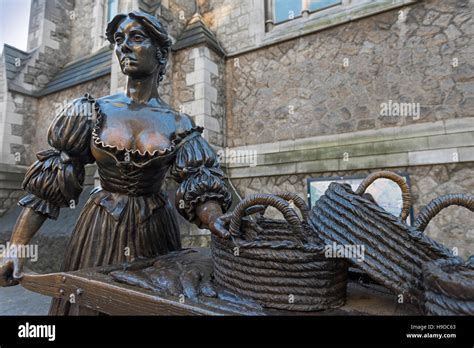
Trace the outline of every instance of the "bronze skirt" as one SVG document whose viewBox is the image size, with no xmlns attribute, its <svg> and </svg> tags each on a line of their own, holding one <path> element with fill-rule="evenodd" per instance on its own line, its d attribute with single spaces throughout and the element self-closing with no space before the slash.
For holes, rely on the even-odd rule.
<svg viewBox="0 0 474 348">
<path fill-rule="evenodd" d="M 138 258 L 148 258 L 181 249 L 179 227 L 174 209 L 169 202 L 165 194 L 161 193 L 135 197 L 119 193 L 112 193 L 103 190 L 99 187 L 94 190 L 85 205 L 77 222 L 69 243 L 61 269 L 64 272 L 115 264 L 132 261 Z M 97 315 L 101 313 L 68 302 L 62 299 L 53 299 L 49 313 L 51 315 Z"/>
</svg>

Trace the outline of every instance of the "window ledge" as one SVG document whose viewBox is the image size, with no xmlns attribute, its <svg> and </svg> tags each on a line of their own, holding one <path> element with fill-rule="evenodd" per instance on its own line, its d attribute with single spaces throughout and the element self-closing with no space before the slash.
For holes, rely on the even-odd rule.
<svg viewBox="0 0 474 348">
<path fill-rule="evenodd" d="M 257 153 L 256 163 L 229 163 L 229 174 L 231 178 L 240 178 L 258 176 L 299 174 L 311 172 L 321 172 L 423 165 L 442 164 L 474 161 L 474 117 L 461 118 L 438 121 L 431 123 L 421 123 L 397 127 L 392 127 L 337 134 L 323 135 L 293 140 L 284 140 L 271 143 L 257 144 L 230 148 L 228 152 L 243 153 Z M 351 154 L 351 162 L 344 161 L 344 153 Z"/>
<path fill-rule="evenodd" d="M 344 5 L 336 5 L 320 11 L 310 13 L 308 17 L 298 17 L 293 20 L 278 24 L 273 27 L 271 31 L 263 33 L 260 41 L 254 47 L 229 54 L 230 57 L 242 54 L 284 41 L 290 40 L 301 36 L 310 34 L 352 21 L 374 15 L 383 12 L 419 2 L 419 0 L 381 0 L 379 1 L 366 3 L 359 5 L 355 5 L 348 7 L 344 7 Z"/>
</svg>

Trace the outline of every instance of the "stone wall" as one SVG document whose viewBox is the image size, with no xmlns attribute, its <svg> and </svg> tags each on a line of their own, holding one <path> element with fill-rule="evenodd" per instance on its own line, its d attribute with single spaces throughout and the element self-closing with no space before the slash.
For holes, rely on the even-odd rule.
<svg viewBox="0 0 474 348">
<path fill-rule="evenodd" d="M 450 193 L 472 193 L 474 188 L 474 163 L 456 164 L 412 167 L 391 168 L 390 171 L 405 172 L 410 175 L 412 199 L 415 217 L 423 207 L 436 197 Z M 451 248 L 458 248 L 459 255 L 465 257 L 471 255 L 474 249 L 474 228 L 472 227 L 473 213 L 463 208 L 451 207 L 444 210 L 433 219 L 426 230 L 427 235 Z M 242 196 L 261 192 L 272 193 L 279 191 L 288 191 L 295 192 L 307 201 L 307 178 L 354 176 L 366 176 L 369 171 L 340 171 L 338 172 L 324 172 L 305 174 L 236 179 L 232 180 L 237 189 Z M 370 172 L 378 171 L 375 169 Z"/>
<path fill-rule="evenodd" d="M 5 122 L 5 118 L 7 114 L 7 85 L 6 72 L 6 68 L 3 55 L 0 55 L 0 128 L 2 128 L 5 126 L 1 125 Z M 4 145 L 3 142 L 0 142 L 0 158 L 2 157 L 3 149 Z"/>
<path fill-rule="evenodd" d="M 21 185 L 26 169 L 25 167 L 15 165 L 1 164 L 0 162 L 0 217 L 2 217 L 11 207 L 15 206 L 19 198 L 24 195 L 24 191 L 22 190 Z"/>
<path fill-rule="evenodd" d="M 19 93 L 11 91 L 7 91 L 2 97 L 4 99 L 3 106 L 4 115 L 0 121 L 2 134 L 1 138 L 2 142 L 2 152 L 1 150 L 2 163 L 16 164 L 24 165 L 28 163 L 27 151 L 24 145 L 31 143 L 34 133 L 35 118 L 37 107 L 37 101 L 35 98 Z"/>
<path fill-rule="evenodd" d="M 221 148 L 224 144 L 225 114 L 225 69 L 224 60 L 210 48 L 202 45 L 185 49 L 175 52 L 173 66 L 173 107 L 193 117 L 196 124 L 205 128 L 203 135 L 211 144 Z"/>
<path fill-rule="evenodd" d="M 181 33 L 185 26 L 187 22 L 192 16 L 195 12 L 195 3 L 187 0 L 170 0 L 167 7 L 162 7 L 161 12 L 162 19 L 164 20 L 168 31 L 172 38 L 177 39 Z"/>
<path fill-rule="evenodd" d="M 187 86 L 186 81 L 186 75 L 194 71 L 194 61 L 190 57 L 190 49 L 183 49 L 183 50 L 172 52 L 167 73 L 160 85 L 160 95 L 165 98 L 167 98 L 167 102 L 176 110 L 183 110 L 183 105 L 193 100 L 194 100 L 194 88 L 191 86 Z"/>
<path fill-rule="evenodd" d="M 8 99 L 11 104 L 11 109 L 9 113 L 9 117 L 16 122 L 5 124 L 11 128 L 6 130 L 10 136 L 10 147 L 9 152 L 12 154 L 17 165 L 26 165 L 31 163 L 31 157 L 29 153 L 29 145 L 35 141 L 35 133 L 37 121 L 36 115 L 37 115 L 38 100 L 36 98 L 22 94 L 13 92 L 8 92 Z"/>
<path fill-rule="evenodd" d="M 36 5 L 32 7 L 32 12 L 37 8 L 41 12 L 37 15 L 42 17 L 33 19 L 34 27 L 30 29 L 39 37 L 30 41 L 28 45 L 39 45 L 38 51 L 35 52 L 24 73 L 20 75 L 20 82 L 27 85 L 31 85 L 38 89 L 45 87 L 46 85 L 65 64 L 70 61 L 69 53 L 71 36 L 72 32 L 69 18 L 69 14 L 74 8 L 74 1 L 47 0 L 44 7 L 36 7 Z M 36 48 L 29 46 L 29 49 Z"/>
<path fill-rule="evenodd" d="M 95 35 L 95 25 L 98 19 L 93 17 L 94 13 L 93 9 L 94 5 L 93 1 L 76 1 L 76 5 L 73 10 L 66 19 L 71 25 L 69 60 L 72 61 L 88 55 L 92 52 L 96 38 L 92 36 L 93 32 Z M 105 26 L 102 31 L 102 35 L 103 37 L 105 32 Z M 104 36 L 101 40 L 105 41 Z"/>
<path fill-rule="evenodd" d="M 31 2 L 29 24 L 28 44 L 27 46 L 28 52 L 35 48 L 39 46 L 41 33 L 42 22 L 44 18 L 44 12 L 45 0 L 32 0 Z"/>
<path fill-rule="evenodd" d="M 474 21 L 472 17 L 474 3 L 466 0 L 452 1 L 438 1 L 432 0 L 418 3 L 405 8 L 406 21 L 400 22 L 398 10 L 390 11 L 238 56 L 227 61 L 227 114 L 229 146 L 270 142 L 276 140 L 295 139 L 318 135 L 339 133 L 431 122 L 442 119 L 474 116 L 474 67 L 472 63 L 474 56 Z M 420 103 L 420 117 L 380 117 L 381 105 L 390 101 L 402 103 Z"/>
<path fill-rule="evenodd" d="M 263 1 L 245 0 L 236 1 L 232 0 L 210 0 L 208 6 L 202 10 L 203 16 L 210 24 L 210 29 L 213 30 L 227 52 L 232 52 L 251 48 L 255 46 L 257 41 L 256 34 L 256 27 L 264 28 Z M 261 20 L 256 20 L 258 18 Z"/>
<path fill-rule="evenodd" d="M 225 59 L 221 57 L 210 49 L 212 63 L 215 62 L 217 69 L 217 74 L 211 74 L 211 85 L 216 91 L 216 99 L 211 101 L 211 115 L 218 120 L 219 124 L 220 132 L 208 131 L 208 139 L 210 143 L 222 147 L 226 145 L 225 133 L 226 125 L 226 74 L 226 68 Z"/>
</svg>

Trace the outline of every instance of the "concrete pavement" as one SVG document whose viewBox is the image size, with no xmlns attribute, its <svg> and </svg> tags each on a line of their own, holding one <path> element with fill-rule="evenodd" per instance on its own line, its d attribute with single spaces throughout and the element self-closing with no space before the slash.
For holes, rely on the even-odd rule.
<svg viewBox="0 0 474 348">
<path fill-rule="evenodd" d="M 20 286 L 14 286 L 12 287 L 0 288 L 0 316 L 21 315 L 47 315 L 48 313 L 51 298 L 27 290 Z"/>
</svg>

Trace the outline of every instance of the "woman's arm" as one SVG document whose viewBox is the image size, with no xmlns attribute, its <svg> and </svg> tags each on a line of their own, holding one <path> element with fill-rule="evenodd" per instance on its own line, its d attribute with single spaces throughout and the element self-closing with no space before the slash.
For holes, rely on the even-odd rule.
<svg viewBox="0 0 474 348">
<path fill-rule="evenodd" d="M 232 203 L 232 197 L 224 182 L 224 172 L 220 169 L 219 159 L 216 153 L 205 139 L 200 134 L 203 128 L 197 127 L 190 121 L 191 125 L 189 133 L 190 138 L 181 144 L 171 171 L 171 176 L 180 184 L 177 191 L 175 201 L 178 212 L 186 219 L 191 222 L 196 224 L 199 228 L 208 228 L 215 234 L 222 237 L 228 236 L 228 232 L 225 227 L 221 217 L 225 213 Z"/>
<path fill-rule="evenodd" d="M 15 246 L 28 244 L 47 218 L 57 219 L 61 207 L 69 207 L 73 201 L 77 204 L 79 196 L 82 191 L 85 174 L 84 166 L 95 161 L 90 152 L 91 130 L 91 122 L 89 118 L 82 114 L 83 110 L 89 110 L 85 106 L 94 102 L 88 96 L 75 100 L 60 112 L 54 119 L 48 131 L 48 142 L 53 148 L 36 153 L 37 161 L 32 164 L 26 173 L 22 186 L 27 193 L 19 202 L 23 208 L 13 230 L 10 245 L 14 251 Z M 21 278 L 23 258 L 12 257 L 13 253 L 0 254 L 0 286 L 16 285 L 15 278 Z"/>
<path fill-rule="evenodd" d="M 14 227 L 10 241 L 10 249 L 16 248 L 18 246 L 28 244 L 47 218 L 46 216 L 35 212 L 33 209 L 26 207 L 22 209 Z M 18 284 L 16 279 L 21 278 L 23 265 L 25 260 L 18 255 L 9 253 L 0 256 L 0 286 L 10 286 Z"/>
<path fill-rule="evenodd" d="M 20 245 L 24 245 L 28 244 L 47 218 L 45 215 L 40 214 L 36 212 L 30 208 L 26 207 L 22 209 L 14 227 L 12 235 L 10 241 L 11 244 Z"/>
</svg>

